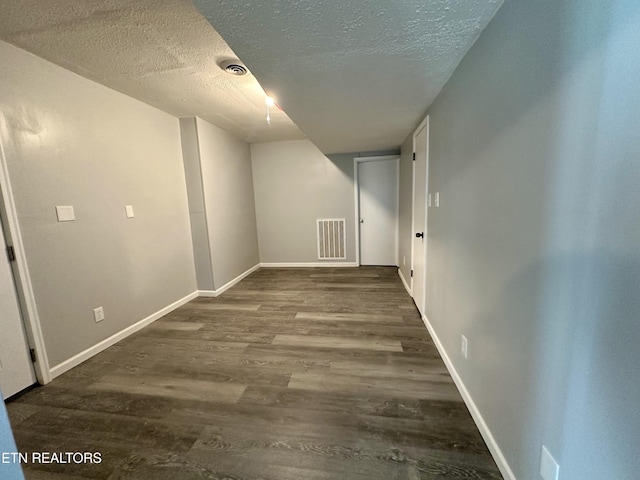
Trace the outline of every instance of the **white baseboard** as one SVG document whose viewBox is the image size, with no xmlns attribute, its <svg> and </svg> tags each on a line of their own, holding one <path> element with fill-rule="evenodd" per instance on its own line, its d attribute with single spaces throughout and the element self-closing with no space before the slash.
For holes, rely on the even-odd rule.
<svg viewBox="0 0 640 480">
<path fill-rule="evenodd" d="M 198 297 L 217 297 L 219 294 L 214 290 L 199 290 L 197 291 Z"/>
<path fill-rule="evenodd" d="M 51 379 L 55 378 L 125 338 L 150 324 L 156 320 L 178 308 L 198 296 L 198 292 L 196 291 L 182 298 L 147 317 L 107 338 L 95 345 L 85 350 L 55 366 L 50 369 L 50 375 Z"/>
<path fill-rule="evenodd" d="M 199 290 L 198 295 L 202 297 L 216 297 L 220 295 L 260 268 L 262 264 L 257 264 L 246 271 L 241 274 L 221 287 L 213 291 L 209 290 Z"/>
<path fill-rule="evenodd" d="M 477 426 L 491 453 L 493 458 L 505 480 L 517 480 L 498 444 L 467 389 L 455 368 L 434 329 L 427 318 L 423 314 L 422 319 L 430 334 L 444 362 Z"/>
<path fill-rule="evenodd" d="M 320 267 L 358 267 L 359 265 L 355 262 L 309 262 L 307 263 L 261 263 L 259 267 L 270 268 L 297 268 Z"/>
<path fill-rule="evenodd" d="M 209 291 L 199 290 L 190 294 L 132 325 L 122 330 L 93 346 L 85 350 L 65 361 L 53 367 L 49 371 L 50 379 L 54 379 L 69 370 L 99 353 L 123 339 L 145 327 L 161 317 L 173 311 L 191 300 L 200 296 L 205 297 L 217 297 L 230 288 L 255 271 L 260 268 L 260 264 L 252 267 L 215 291 Z"/>
<path fill-rule="evenodd" d="M 398 268 L 398 272 L 399 276 L 403 283 L 406 290 L 411 297 L 412 297 L 412 290 L 407 282 L 404 277 L 400 268 Z"/>
</svg>

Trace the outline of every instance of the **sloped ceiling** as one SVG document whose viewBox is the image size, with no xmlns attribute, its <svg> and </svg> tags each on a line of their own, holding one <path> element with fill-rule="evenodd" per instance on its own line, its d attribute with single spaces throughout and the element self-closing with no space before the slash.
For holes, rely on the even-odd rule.
<svg viewBox="0 0 640 480">
<path fill-rule="evenodd" d="M 196 6 L 255 74 L 267 92 L 273 95 L 296 124 L 325 153 L 350 152 L 392 148 L 401 144 L 424 114 L 460 61 L 500 6 L 503 0 L 378 0 L 343 1 L 331 0 L 276 0 L 260 2 L 244 0 L 194 0 Z"/>
<path fill-rule="evenodd" d="M 195 0 L 196 6 L 187 0 L 0 0 L 0 38 L 79 74 L 180 117 L 196 115 L 250 142 L 305 138 L 305 134 L 326 153 L 383 150 L 397 147 L 410 133 L 460 61 L 501 4 L 502 0 L 343 0 Z M 238 54 L 254 75 L 236 78 L 222 71 L 217 64 Z M 263 86 L 287 112 L 273 111 L 271 125 L 266 124 Z"/>
<path fill-rule="evenodd" d="M 179 117 L 196 115 L 250 142 L 300 138 L 305 137 L 286 114 L 277 110 L 272 112 L 272 125 L 266 124 L 265 94 L 254 76 L 234 77 L 218 68 L 219 61 L 237 56 L 189 0 L 0 0 L 0 38 L 49 61 Z"/>
</svg>

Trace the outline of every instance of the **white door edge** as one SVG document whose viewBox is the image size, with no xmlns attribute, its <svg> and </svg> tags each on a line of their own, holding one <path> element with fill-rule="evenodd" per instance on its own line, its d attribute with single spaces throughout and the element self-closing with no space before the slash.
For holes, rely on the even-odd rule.
<svg viewBox="0 0 640 480">
<path fill-rule="evenodd" d="M 43 385 L 51 381 L 50 369 L 36 303 L 25 255 L 25 249 L 20 230 L 16 206 L 14 200 L 6 158 L 2 133 L 8 131 L 6 120 L 3 112 L 0 112 L 0 189 L 2 193 L 0 200 L 0 213 L 4 221 L 5 235 L 8 243 L 14 247 L 16 258 L 14 269 L 15 283 L 28 342 L 30 346 L 35 352 L 36 360 L 33 365 L 37 380 Z"/>
</svg>

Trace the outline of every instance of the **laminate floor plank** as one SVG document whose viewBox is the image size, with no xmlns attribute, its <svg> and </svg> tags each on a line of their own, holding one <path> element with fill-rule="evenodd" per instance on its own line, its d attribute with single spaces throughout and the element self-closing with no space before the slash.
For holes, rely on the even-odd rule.
<svg viewBox="0 0 640 480">
<path fill-rule="evenodd" d="M 195 310 L 216 311 L 220 310 L 225 311 L 225 310 L 238 311 L 257 311 L 260 307 L 260 305 L 245 304 L 239 303 L 209 303 L 195 302 L 191 302 L 181 307 L 185 310 Z"/>
<path fill-rule="evenodd" d="M 324 373 L 293 373 L 288 387 L 314 391 L 337 391 L 358 393 L 377 392 L 391 396 L 397 391 L 401 391 L 403 396 L 416 399 L 451 400 L 456 400 L 459 394 L 451 379 L 444 380 L 439 376 L 435 377 L 438 381 L 419 381 L 400 379 L 373 377 L 364 377 L 356 375 L 322 374 Z"/>
<path fill-rule="evenodd" d="M 203 323 L 189 322 L 167 321 L 156 321 L 149 327 L 150 329 L 165 330 L 175 330 L 196 331 L 201 329 L 204 325 Z"/>
<path fill-rule="evenodd" d="M 90 477 L 83 477 L 75 475 L 69 475 L 62 473 L 56 473 L 49 471 L 43 471 L 32 468 L 26 467 L 25 477 L 31 480 L 86 480 Z"/>
<path fill-rule="evenodd" d="M 166 376 L 155 376 L 147 375 L 136 377 L 121 375 L 106 375 L 89 386 L 90 390 L 112 391 L 136 394 L 144 394 L 153 396 L 179 398 L 199 400 L 209 400 L 235 402 L 240 398 L 246 386 L 239 384 L 231 384 L 211 381 L 197 380 L 191 378 L 185 379 Z"/>
<path fill-rule="evenodd" d="M 334 313 L 312 312 L 299 312 L 295 315 L 295 319 L 299 320 L 318 321 L 331 321 L 343 323 L 344 322 L 363 322 L 369 324 L 403 324 L 404 322 L 402 316 L 398 315 L 394 316 L 390 315 L 351 313 Z"/>
<path fill-rule="evenodd" d="M 187 378 L 191 380 L 202 381 L 209 383 L 233 384 L 245 386 L 249 384 L 258 385 L 288 386 L 291 374 L 283 372 L 281 368 L 270 368 L 266 365 L 254 364 L 251 369 L 245 365 L 224 365 L 218 364 L 214 366 L 206 363 L 197 362 L 181 365 L 170 363 L 161 362 L 149 370 L 149 374 L 161 376 L 165 375 L 174 378 Z M 239 400 L 234 395 L 235 401 Z M 211 388 L 206 384 L 207 389 Z"/>
<path fill-rule="evenodd" d="M 339 337 L 312 335 L 280 335 L 276 335 L 271 343 L 274 345 L 287 345 L 300 346 L 312 348 L 319 347 L 332 348 L 373 350 L 376 351 L 402 351 L 402 346 L 399 341 L 389 340 L 366 340 L 343 337 Z"/>
<path fill-rule="evenodd" d="M 47 384 L 15 397 L 7 406 L 19 451 L 101 452 L 101 464 L 25 464 L 26 480 L 183 480 L 387 480 L 498 479 L 502 478 L 395 268 L 386 267 L 259 269 L 217 298 L 198 297 Z"/>
</svg>

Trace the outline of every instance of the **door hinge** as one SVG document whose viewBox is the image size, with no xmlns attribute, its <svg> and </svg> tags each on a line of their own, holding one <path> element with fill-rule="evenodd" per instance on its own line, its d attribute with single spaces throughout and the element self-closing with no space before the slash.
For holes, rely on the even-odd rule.
<svg viewBox="0 0 640 480">
<path fill-rule="evenodd" d="M 13 263 L 16 259 L 15 251 L 13 246 L 7 246 L 6 248 L 8 260 Z"/>
<path fill-rule="evenodd" d="M 413 161 L 417 160 L 416 159 L 416 154 L 414 151 L 413 156 Z"/>
<path fill-rule="evenodd" d="M 413 277 L 413 270 L 411 270 L 410 273 L 410 277 Z"/>
<path fill-rule="evenodd" d="M 34 364 L 36 361 L 36 354 L 35 349 L 31 348 L 29 350 L 31 360 Z"/>
</svg>

